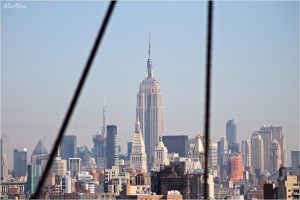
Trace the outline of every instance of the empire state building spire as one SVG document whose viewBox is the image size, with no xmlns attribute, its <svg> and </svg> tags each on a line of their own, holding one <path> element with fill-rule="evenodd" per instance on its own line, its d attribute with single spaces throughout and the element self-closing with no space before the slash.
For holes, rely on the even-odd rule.
<svg viewBox="0 0 300 200">
<path fill-rule="evenodd" d="M 152 60 L 150 56 L 151 55 L 150 36 L 149 34 L 149 45 L 148 54 L 147 69 L 147 77 L 146 77 L 147 79 L 151 78 L 154 79 L 154 76 L 152 66 Z"/>
</svg>

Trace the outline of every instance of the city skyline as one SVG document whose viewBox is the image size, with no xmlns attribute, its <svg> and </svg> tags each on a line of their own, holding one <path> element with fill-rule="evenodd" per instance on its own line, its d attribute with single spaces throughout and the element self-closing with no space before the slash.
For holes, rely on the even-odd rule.
<svg viewBox="0 0 300 200">
<path fill-rule="evenodd" d="M 145 61 L 147 57 L 147 36 L 151 31 L 152 51 L 155 71 L 165 95 L 165 104 L 166 122 L 165 135 L 187 134 L 192 139 L 199 129 L 203 136 L 204 80 L 204 67 L 205 27 L 205 2 L 181 3 L 169 3 L 121 2 L 118 6 L 112 20 L 95 64 L 66 134 L 77 136 L 79 146 L 85 144 L 92 148 L 92 137 L 101 127 L 101 101 L 104 96 L 107 101 L 107 124 L 116 124 L 122 147 L 131 139 L 134 129 L 137 86 L 146 70 Z M 299 60 L 295 51 L 299 44 L 298 31 L 299 21 L 293 17 L 300 12 L 292 6 L 298 2 L 274 3 L 226 3 L 216 2 L 216 33 L 214 38 L 213 87 L 211 135 L 216 143 L 221 136 L 226 136 L 225 123 L 230 119 L 234 119 L 237 124 L 237 142 L 250 138 L 252 133 L 258 130 L 264 125 L 282 126 L 287 140 L 288 160 L 292 150 L 299 150 L 299 145 L 295 141 L 295 134 L 299 142 L 299 104 L 298 70 Z M 76 33 L 72 39 L 67 37 L 70 32 L 63 29 L 63 25 L 69 21 L 69 25 L 74 31 L 79 29 L 71 19 L 77 10 L 83 13 L 87 10 L 80 7 L 80 1 L 69 5 L 71 15 L 58 24 L 59 16 L 64 16 L 64 10 L 50 6 L 55 3 L 27 3 L 27 8 L 23 10 L 3 10 L 2 43 L 2 134 L 4 142 L 4 151 L 8 156 L 9 168 L 12 168 L 12 151 L 19 146 L 27 147 L 29 156 L 39 139 L 44 140 L 47 150 L 51 151 L 52 144 L 92 42 L 99 23 L 99 13 L 96 8 L 87 7 L 92 10 L 79 24 L 87 29 L 83 35 Z M 163 7 L 157 11 L 161 15 L 164 8 L 171 13 L 159 23 L 159 17 L 148 18 L 151 11 L 145 11 L 145 19 L 150 25 L 144 26 L 143 31 L 133 34 L 128 27 L 123 34 L 115 34 L 119 29 L 125 28 L 120 17 L 129 12 L 130 6 L 136 6 L 142 10 L 134 11 L 136 15 L 148 8 L 154 8 L 158 5 Z M 254 10 L 258 12 L 256 17 L 265 16 L 260 22 L 250 24 L 256 28 L 261 28 L 261 35 L 238 20 L 224 28 L 221 22 L 233 19 L 234 15 L 243 11 L 235 11 L 230 14 L 236 7 L 245 11 L 244 18 L 251 22 L 250 13 Z M 43 20 L 49 20 L 51 27 L 62 31 L 63 36 L 56 34 L 49 36 L 51 41 L 59 41 L 52 45 L 42 37 L 27 30 L 21 31 L 24 26 L 33 27 L 38 25 L 43 27 Z M 172 20 L 181 5 L 189 9 L 193 17 L 185 17 L 186 11 Z M 251 49 L 257 49 L 254 53 L 243 48 L 244 40 L 251 38 L 250 34 L 238 35 L 250 31 L 255 39 L 246 44 Z M 64 50 L 71 44 L 81 46 L 67 55 L 68 60 L 63 60 Z M 196 21 L 186 24 L 179 19 L 192 20 L 196 16 L 201 18 L 199 28 L 194 28 Z M 233 30 L 234 25 L 242 25 L 234 37 L 230 37 L 227 28 Z M 105 11 L 106 2 L 91 2 Z M 181 27 L 191 30 L 185 32 L 173 33 Z M 57 11 L 57 18 L 50 20 L 51 12 Z M 50 46 L 48 50 L 42 48 L 41 54 L 36 54 L 43 45 Z M 231 54 L 225 50 L 229 44 L 233 45 Z M 32 53 L 24 51 L 28 45 L 32 45 Z M 162 24 L 170 20 L 170 26 L 163 29 Z M 124 17 L 124 20 L 133 20 L 134 14 Z M 115 95 L 116 91 L 125 98 L 121 100 Z M 258 46 L 259 41 L 264 41 L 263 50 Z M 42 19 L 30 20 L 37 15 L 42 15 Z M 140 25 L 141 19 L 128 26 Z M 45 7 L 50 7 L 50 11 L 43 14 Z M 61 87 L 49 86 L 57 82 Z M 203 13 L 197 13 L 196 4 Z M 272 15 L 277 11 L 281 11 L 277 17 Z M 191 36 L 193 43 L 185 39 Z M 85 21 L 94 21 L 84 26 Z M 64 6 L 68 3 L 55 2 Z M 272 29 L 274 32 L 272 36 L 268 35 Z M 65 40 L 66 46 L 59 44 Z M 230 39 L 227 43 L 221 38 Z M 115 54 L 119 59 L 112 60 Z M 80 43 L 76 41 L 81 39 L 86 39 Z M 112 43 L 116 45 L 114 48 L 110 47 Z M 246 51 L 249 55 L 239 52 Z M 192 50 L 190 55 L 186 50 Z M 77 58 L 72 55 L 82 55 Z M 290 70 L 285 70 L 287 64 Z M 269 19 L 273 23 L 266 23 Z M 20 59 L 13 59 L 17 55 Z M 257 59 L 261 62 L 253 62 Z M 17 34 L 22 31 L 23 35 Z M 240 57 L 233 61 L 236 56 Z M 11 20 L 16 20 L 14 24 Z M 274 45 L 274 40 L 278 46 Z M 246 63 L 244 59 L 251 63 Z"/>
</svg>

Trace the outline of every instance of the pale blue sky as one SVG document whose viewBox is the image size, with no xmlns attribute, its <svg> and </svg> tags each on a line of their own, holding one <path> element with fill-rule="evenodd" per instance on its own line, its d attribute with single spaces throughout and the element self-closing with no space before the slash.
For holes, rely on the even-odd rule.
<svg viewBox="0 0 300 200">
<path fill-rule="evenodd" d="M 86 144 L 92 147 L 92 135 L 101 127 L 102 113 L 102 98 L 106 97 L 107 109 L 107 124 L 117 124 L 123 153 L 126 151 L 125 143 L 133 139 L 135 117 L 136 95 L 140 83 L 145 76 L 148 45 L 148 36 L 150 32 L 155 77 L 160 81 L 165 103 L 165 134 L 186 134 L 194 138 L 198 130 L 203 134 L 205 63 L 206 27 L 206 2 L 158 2 L 118 2 L 102 44 L 67 132 L 78 136 L 78 145 Z M 20 146 L 28 147 L 30 155 L 39 138 L 43 139 L 49 151 L 71 98 L 109 2 L 80 2 L 20 2 L 26 5 L 25 9 L 1 9 L 1 51 L 2 135 L 5 143 L 4 151 L 8 154 L 11 164 L 13 148 Z M 299 2 L 255 2 L 216 2 L 214 22 L 212 102 L 212 137 L 215 141 L 225 134 L 226 121 L 233 118 L 238 125 L 238 140 L 249 139 L 253 131 L 257 130 L 263 125 L 283 126 L 287 141 L 288 151 L 299 149 Z"/>
</svg>

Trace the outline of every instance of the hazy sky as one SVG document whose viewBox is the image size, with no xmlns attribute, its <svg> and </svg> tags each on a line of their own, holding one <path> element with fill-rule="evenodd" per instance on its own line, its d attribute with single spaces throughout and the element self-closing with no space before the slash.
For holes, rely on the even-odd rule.
<svg viewBox="0 0 300 200">
<path fill-rule="evenodd" d="M 115 11 L 69 127 L 66 134 L 75 134 L 78 139 L 78 146 L 85 144 L 92 148 L 92 136 L 102 125 L 102 97 L 106 98 L 107 124 L 116 124 L 123 152 L 127 150 L 125 144 L 133 139 L 135 118 L 136 96 L 140 82 L 145 78 L 148 46 L 148 34 L 151 33 L 151 42 L 154 73 L 161 84 L 161 89 L 164 94 L 165 114 L 165 134 L 188 134 L 190 138 L 195 137 L 199 130 L 203 135 L 205 65 L 206 25 L 206 2 L 118 2 Z M 1 124 L 1 131 L 4 142 L 4 152 L 8 154 L 9 163 L 11 168 L 13 149 L 20 146 L 28 147 L 30 156 L 39 139 L 43 140 L 49 151 L 60 126 L 106 10 L 108 2 L 22 2 L 27 8 L 3 9 L 3 1 L 1 8 Z M 282 126 L 287 139 L 288 155 L 289 160 L 291 150 L 299 150 L 299 2 L 258 2 L 231 2 L 215 2 L 213 50 L 212 115 L 212 137 L 216 142 L 225 132 L 226 120 L 234 119 L 237 124 L 238 140 L 250 139 L 252 133 L 263 125 Z"/>
</svg>

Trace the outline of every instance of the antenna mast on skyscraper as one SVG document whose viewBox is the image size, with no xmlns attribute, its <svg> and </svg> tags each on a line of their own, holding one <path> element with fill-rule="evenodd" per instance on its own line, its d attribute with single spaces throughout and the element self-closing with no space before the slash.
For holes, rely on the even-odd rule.
<svg viewBox="0 0 300 200">
<path fill-rule="evenodd" d="M 105 128 L 106 130 L 105 125 L 106 127 L 105 120 L 105 105 L 106 107 L 105 102 L 105 98 L 103 98 L 103 121 L 102 130 L 102 134 L 105 138 Z"/>
<path fill-rule="evenodd" d="M 148 54 L 148 58 L 150 59 L 151 52 L 150 41 L 151 43 L 150 38 L 150 32 L 149 34 L 149 45 Z"/>
</svg>

